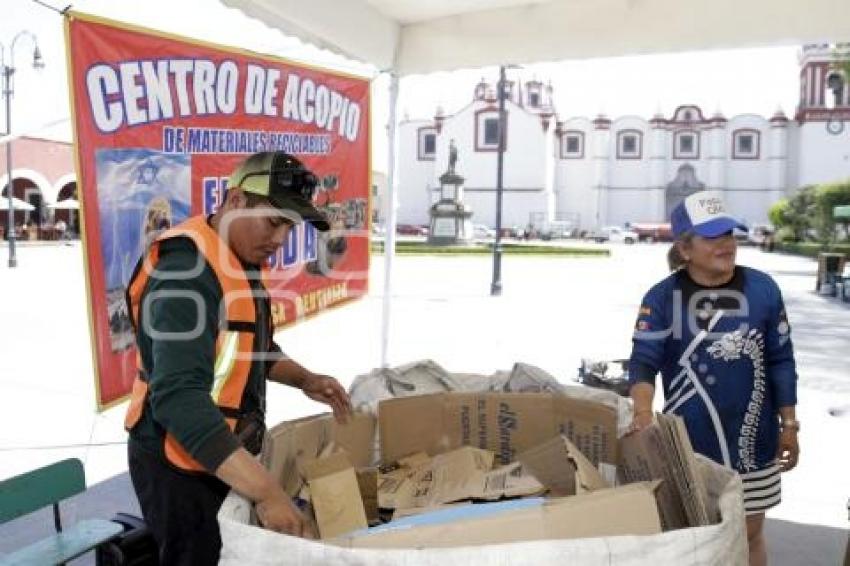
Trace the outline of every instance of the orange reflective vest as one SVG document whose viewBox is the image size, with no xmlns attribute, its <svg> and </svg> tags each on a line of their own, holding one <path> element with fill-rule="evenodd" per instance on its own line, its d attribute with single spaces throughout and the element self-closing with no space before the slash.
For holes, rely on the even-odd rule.
<svg viewBox="0 0 850 566">
<path fill-rule="evenodd" d="M 243 267 L 227 245 L 208 224 L 204 216 L 196 216 L 161 234 L 152 244 L 146 256 L 142 258 L 129 282 L 127 297 L 134 329 L 139 332 L 138 323 L 143 291 L 158 262 L 160 245 L 165 240 L 177 237 L 189 237 L 195 244 L 200 254 L 212 268 L 222 289 L 224 306 L 223 311 L 225 319 L 217 331 L 213 384 L 210 393 L 213 400 L 223 414 L 231 430 L 235 430 L 243 397 L 251 370 L 255 332 L 257 323 L 253 292 Z M 147 372 L 140 355 L 137 351 L 137 366 L 139 370 L 133 384 L 130 402 L 125 419 L 125 427 L 129 432 L 140 419 L 143 412 L 148 391 Z M 192 471 L 207 471 L 179 443 L 169 432 L 164 438 L 164 451 L 168 461 L 182 469 Z M 204 267 L 199 261 L 198 271 Z"/>
</svg>

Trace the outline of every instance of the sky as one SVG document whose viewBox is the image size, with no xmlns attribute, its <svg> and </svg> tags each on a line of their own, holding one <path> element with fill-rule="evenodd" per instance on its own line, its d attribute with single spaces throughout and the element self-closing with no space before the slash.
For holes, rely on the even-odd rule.
<svg viewBox="0 0 850 566">
<path fill-rule="evenodd" d="M 602 112 L 611 117 L 634 115 L 649 118 L 658 112 L 669 117 L 680 104 L 698 104 L 708 116 L 720 110 L 727 118 L 738 114 L 753 113 L 770 116 L 780 107 L 790 116 L 794 114 L 798 90 L 798 45 L 569 61 L 531 65 L 509 72 L 510 78 L 524 80 L 535 78 L 552 83 L 559 120 L 575 116 L 594 117 Z M 225 45 L 235 45 L 265 53 L 357 74 L 372 79 L 373 169 L 386 171 L 388 105 L 387 78 L 368 65 L 358 63 L 300 42 L 221 4 L 219 0 L 75 0 L 72 9 Z M 62 18 L 58 14 L 30 0 L 3 0 L 0 12 L 0 39 L 8 62 L 11 39 L 22 29 L 36 34 L 46 67 L 40 71 L 32 70 L 32 44 L 26 36 L 16 42 L 13 64 L 16 68 L 12 112 L 12 133 L 71 140 Z M 482 78 L 495 83 L 498 76 L 497 67 L 407 77 L 401 80 L 398 118 L 432 118 L 439 104 L 450 115 L 471 101 L 474 85 Z M 49 4 L 62 8 L 68 4 L 45 0 Z M 6 130 L 4 113 L 0 113 L 0 125 Z"/>
</svg>

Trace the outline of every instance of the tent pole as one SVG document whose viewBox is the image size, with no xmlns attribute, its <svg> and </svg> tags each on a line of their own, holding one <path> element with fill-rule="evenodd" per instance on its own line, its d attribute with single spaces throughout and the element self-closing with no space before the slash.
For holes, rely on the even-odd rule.
<svg viewBox="0 0 850 566">
<path fill-rule="evenodd" d="M 387 187 L 388 192 L 387 207 L 387 219 L 385 235 L 384 257 L 385 261 L 381 335 L 381 368 L 388 368 L 388 358 L 392 289 L 392 272 L 395 249 L 397 214 L 395 167 L 396 147 L 396 115 L 398 98 L 399 80 L 398 75 L 394 72 L 390 72 L 390 106 L 388 130 L 388 164 Z"/>
</svg>

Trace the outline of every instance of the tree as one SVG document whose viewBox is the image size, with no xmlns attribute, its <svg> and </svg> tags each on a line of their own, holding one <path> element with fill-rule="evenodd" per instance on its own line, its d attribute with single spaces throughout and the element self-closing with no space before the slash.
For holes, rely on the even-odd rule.
<svg viewBox="0 0 850 566">
<path fill-rule="evenodd" d="M 788 207 L 784 215 L 785 226 L 792 232 L 795 241 L 803 241 L 809 236 L 810 232 L 816 225 L 817 209 L 815 197 L 816 187 L 811 185 L 802 187 L 799 191 L 788 200 Z"/>
<path fill-rule="evenodd" d="M 844 181 L 820 185 L 816 188 L 815 195 L 816 206 L 815 210 L 816 218 L 815 225 L 818 231 L 820 238 L 824 241 L 834 241 L 836 233 L 835 227 L 836 222 L 833 216 L 835 206 L 850 205 L 850 178 Z"/>
</svg>

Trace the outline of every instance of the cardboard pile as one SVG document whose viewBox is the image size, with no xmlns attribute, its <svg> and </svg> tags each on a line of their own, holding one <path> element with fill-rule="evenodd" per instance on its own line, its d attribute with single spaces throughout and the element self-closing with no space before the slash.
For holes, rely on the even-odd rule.
<svg viewBox="0 0 850 566">
<path fill-rule="evenodd" d="M 331 544 L 348 547 L 444 546 L 626 534 L 650 534 L 662 531 L 654 494 L 660 482 L 641 482 L 615 488 L 617 455 L 617 409 L 602 404 L 552 393 L 441 393 L 381 401 L 378 418 L 359 412 L 344 426 L 326 415 L 284 423 L 269 430 L 263 456 L 265 464 L 316 523 L 321 538 Z M 374 453 L 376 432 L 379 439 L 380 453 Z"/>
<path fill-rule="evenodd" d="M 219 512 L 223 566 L 282 563 L 313 564 L 387 564 L 410 562 L 440 566 L 475 563 L 558 564 L 571 561 L 633 565 L 653 563 L 724 566 L 748 563 L 740 477 L 703 457 L 694 458 L 681 420 L 659 417 L 658 424 L 637 435 L 622 438 L 631 420 L 631 408 L 615 394 L 584 387 L 564 387 L 559 393 L 547 392 L 545 371 L 522 364 L 493 376 L 449 374 L 431 362 L 399 367 L 392 376 L 371 374 L 357 388 L 363 410 L 341 426 L 328 414 L 281 423 L 268 431 L 261 459 L 308 516 L 315 518 L 322 541 L 313 541 L 272 533 L 258 528 L 252 502 L 231 491 Z M 695 530 L 680 528 L 713 523 Z M 415 396 L 430 389 L 434 394 Z"/>
</svg>

